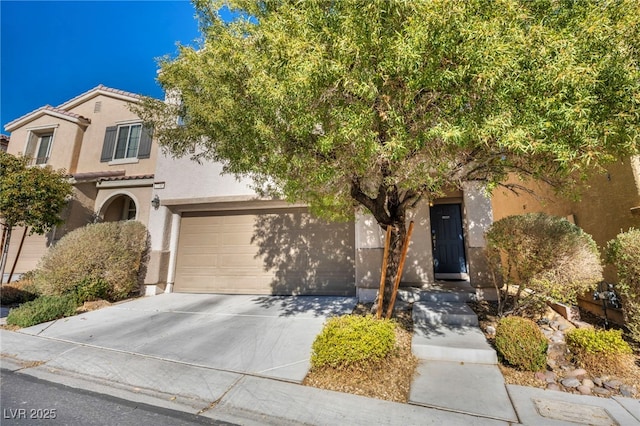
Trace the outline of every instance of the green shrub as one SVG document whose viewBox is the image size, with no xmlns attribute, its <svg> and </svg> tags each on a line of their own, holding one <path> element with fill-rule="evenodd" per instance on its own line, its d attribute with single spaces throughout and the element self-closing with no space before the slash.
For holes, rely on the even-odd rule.
<svg viewBox="0 0 640 426">
<path fill-rule="evenodd" d="M 547 350 L 548 344 L 547 340 L 535 322 L 525 318 L 512 316 L 503 318 L 497 323 L 495 342 L 498 352 L 507 363 L 519 369 L 529 371 L 538 371 L 542 369 L 546 366 L 547 358 Z"/>
<path fill-rule="evenodd" d="M 43 258 L 36 273 L 35 281 L 43 294 L 52 295 L 68 294 L 80 291 L 80 297 L 106 296 L 109 301 L 121 300 L 139 289 L 142 268 L 147 246 L 147 231 L 143 224 L 135 221 L 92 224 L 78 229 L 64 236 Z M 105 283 L 108 288 L 106 292 L 102 291 Z"/>
<path fill-rule="evenodd" d="M 618 234 L 617 239 L 611 240 L 608 244 L 606 254 L 607 261 L 616 267 L 619 281 L 615 287 L 621 298 L 623 314 L 625 319 L 626 325 L 630 332 L 633 339 L 640 343 L 640 230 L 631 228 L 628 232 Z"/>
<path fill-rule="evenodd" d="M 23 275 L 19 281 L 8 283 L 10 284 L 3 284 L 0 288 L 0 304 L 5 305 L 11 305 L 24 303 L 35 299 L 40 295 L 38 290 L 32 279 L 32 274 L 28 273 Z"/>
<path fill-rule="evenodd" d="M 75 297 L 76 303 L 81 306 L 84 302 L 104 299 L 108 299 L 110 286 L 104 279 L 98 278 L 92 278 L 86 277 L 78 283 L 75 286 L 72 293 Z"/>
<path fill-rule="evenodd" d="M 315 367 L 330 366 L 336 368 L 341 368 L 361 362 L 371 362 L 385 358 L 395 347 L 395 323 L 389 320 L 377 320 L 371 316 L 346 315 L 329 319 L 321 332 L 317 337 L 312 346 L 311 365 Z"/>
<path fill-rule="evenodd" d="M 602 280 L 602 267 L 597 246 L 591 237 L 575 225 L 562 218 L 550 216 L 542 213 L 532 213 L 506 217 L 493 223 L 486 235 L 487 241 L 487 257 L 495 272 L 496 280 L 506 284 L 505 295 L 509 294 L 509 288 L 512 284 L 516 289 L 512 313 L 523 313 L 540 314 L 547 300 L 571 304 L 577 304 L 577 296 L 594 289 L 596 284 Z"/>
<path fill-rule="evenodd" d="M 75 315 L 77 306 L 74 299 L 73 295 L 67 295 L 63 296 L 42 296 L 32 301 L 24 303 L 19 307 L 11 310 L 7 318 L 7 324 L 22 327 L 27 327 L 41 323 L 69 316 Z"/>
<path fill-rule="evenodd" d="M 624 376 L 629 365 L 633 364 L 632 356 L 633 351 L 629 344 L 622 337 L 622 331 L 616 330 L 577 329 L 571 331 L 566 334 L 566 342 L 575 362 L 580 366 L 595 374 L 611 374 Z"/>
<path fill-rule="evenodd" d="M 566 334 L 566 339 L 568 347 L 574 351 L 578 351 L 590 354 L 597 354 L 605 356 L 613 356 L 623 354 L 631 354 L 633 352 L 629 344 L 623 339 L 621 330 L 599 330 L 588 328 L 583 329 L 576 329 L 571 331 Z"/>
</svg>

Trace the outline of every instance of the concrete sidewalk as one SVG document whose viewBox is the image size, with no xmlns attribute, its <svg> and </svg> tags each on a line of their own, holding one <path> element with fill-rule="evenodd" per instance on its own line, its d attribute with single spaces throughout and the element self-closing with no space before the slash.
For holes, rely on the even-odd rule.
<svg viewBox="0 0 640 426">
<path fill-rule="evenodd" d="M 1 367 L 43 379 L 136 401 L 189 412 L 237 424 L 305 424 L 490 425 L 522 424 L 527 425 L 566 425 L 585 424 L 608 425 L 640 425 L 640 400 L 624 398 L 607 399 L 508 385 L 506 402 L 518 415 L 512 420 L 499 420 L 491 413 L 470 415 L 463 405 L 458 409 L 438 409 L 423 405 L 395 403 L 307 387 L 298 384 L 306 372 L 311 342 L 328 316 L 348 311 L 353 302 L 342 297 L 336 299 L 212 297 L 200 295 L 167 295 L 125 303 L 98 311 L 15 332 L 0 329 Z M 468 394 L 462 399 L 452 381 L 447 389 L 425 389 L 423 400 L 430 394 L 460 400 L 467 398 L 472 406 L 485 399 Z M 250 326 L 276 329 L 266 335 L 241 329 Z M 285 347 L 281 351 L 275 350 L 273 341 Z M 240 338 L 241 345 L 228 343 Z M 226 334 L 220 327 L 228 327 Z"/>
</svg>

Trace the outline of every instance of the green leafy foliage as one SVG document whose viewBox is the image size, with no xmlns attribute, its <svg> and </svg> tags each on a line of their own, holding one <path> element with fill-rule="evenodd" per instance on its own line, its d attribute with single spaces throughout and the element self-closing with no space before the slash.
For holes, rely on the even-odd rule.
<svg viewBox="0 0 640 426">
<path fill-rule="evenodd" d="M 176 155 L 188 155 L 197 144 L 196 157 L 223 161 L 228 172 L 252 176 L 260 187 L 268 186 L 291 201 L 304 201 L 324 216 L 352 215 L 353 200 L 371 211 L 381 223 L 390 223 L 395 207 L 408 207 L 419 197 L 433 198 L 449 187 L 459 188 L 464 180 L 499 184 L 511 171 L 555 182 L 569 179 L 573 171 L 637 151 L 640 78 L 635 49 L 639 42 L 640 5 L 636 1 L 602 2 L 453 0 L 437 2 L 376 1 L 304 2 L 259 2 L 248 0 L 195 1 L 204 41 L 196 48 L 182 47 L 178 58 L 162 61 L 159 80 L 172 102 L 147 101 L 139 114 L 154 123 L 161 143 Z M 243 16 L 232 22 L 223 22 L 217 10 L 224 6 Z M 179 115 L 184 125 L 174 125 Z"/>
<path fill-rule="evenodd" d="M 623 354 L 631 354 L 633 352 L 629 344 L 623 339 L 621 330 L 602 330 L 590 328 L 572 330 L 566 334 L 566 339 L 568 347 L 574 352 L 593 354 L 599 354 L 605 356 L 615 356 Z"/>
<path fill-rule="evenodd" d="M 620 294 L 622 303 L 622 308 L 626 324 L 634 340 L 640 343 L 640 229 L 633 229 L 619 234 L 616 239 L 609 241 L 607 248 L 607 261 L 615 266 L 617 270 L 619 282 L 615 286 L 616 291 Z"/>
<path fill-rule="evenodd" d="M 66 235 L 43 257 L 35 275 L 36 284 L 43 294 L 54 295 L 73 293 L 81 302 L 92 298 L 105 297 L 110 301 L 116 301 L 127 297 L 138 289 L 147 249 L 147 232 L 144 225 L 136 221 L 93 224 L 77 229 Z"/>
<path fill-rule="evenodd" d="M 312 345 L 311 363 L 313 367 L 331 366 L 337 368 L 346 367 L 361 362 L 373 362 L 385 358 L 395 347 L 395 323 L 389 320 L 377 320 L 372 316 L 349 315 L 340 317 L 335 317 L 328 320 L 325 326 Z"/>
<path fill-rule="evenodd" d="M 602 268 L 597 247 L 591 236 L 575 225 L 564 219 L 540 213 L 531 213 L 506 217 L 493 223 L 486 234 L 487 244 L 486 254 L 497 278 L 506 284 L 505 295 L 509 293 L 510 286 L 515 286 L 517 290 L 514 300 L 513 312 L 518 313 L 526 312 L 540 315 L 548 299 L 564 303 L 577 304 L 576 296 L 593 289 L 598 282 L 602 280 Z"/>
<path fill-rule="evenodd" d="M 495 342 L 497 351 L 505 361 L 516 368 L 528 371 L 538 371 L 542 369 L 546 366 L 548 341 L 540 330 L 536 323 L 528 319 L 521 317 L 512 316 L 502 318 L 497 324 Z"/>
<path fill-rule="evenodd" d="M 27 327 L 41 323 L 69 316 L 75 315 L 77 306 L 74 299 L 73 295 L 67 295 L 63 296 L 42 296 L 32 301 L 24 303 L 19 307 L 11 310 L 7 318 L 7 324 L 22 327 Z"/>
<path fill-rule="evenodd" d="M 566 335 L 566 342 L 571 354 L 576 364 L 586 369 L 594 374 L 610 374 L 624 376 L 628 368 L 628 364 L 633 364 L 633 351 L 629 344 L 623 339 L 621 330 L 578 329 L 570 331 Z"/>
<path fill-rule="evenodd" d="M 78 305 L 81 305 L 85 302 L 90 301 L 94 301 L 103 299 L 107 300 L 109 299 L 110 287 L 109 283 L 105 279 L 95 277 L 85 277 L 78 283 L 75 286 L 72 290 L 72 294 L 75 296 L 75 300 Z"/>
<path fill-rule="evenodd" d="M 49 230 L 55 225 L 61 223 L 60 215 L 66 205 L 66 200 L 72 193 L 72 187 L 66 178 L 64 170 L 55 171 L 49 167 L 28 167 L 28 159 L 24 157 L 16 157 L 0 150 L 0 217 L 9 227 L 18 226 L 29 226 L 32 232 L 43 234 Z"/>
<path fill-rule="evenodd" d="M 353 217 L 355 207 L 371 212 L 381 226 L 395 225 L 387 278 L 393 281 L 401 252 L 406 215 L 422 199 L 432 200 L 451 189 L 463 189 L 465 182 L 483 183 L 488 189 L 504 183 L 510 172 L 558 185 L 571 183 L 577 172 L 638 152 L 640 83 L 637 48 L 640 43 L 640 2 L 631 0 L 602 3 L 598 0 L 571 1 L 473 0 L 423 1 L 384 0 L 279 2 L 246 0 L 195 0 L 203 41 L 198 47 L 181 47 L 178 58 L 162 60 L 158 78 L 170 102 L 147 99 L 135 112 L 154 127 L 160 142 L 173 155 L 220 161 L 226 172 L 252 178 L 259 193 L 308 204 L 312 212 L 330 219 Z M 218 12 L 224 6 L 239 16 L 232 22 L 224 22 Z"/>
</svg>

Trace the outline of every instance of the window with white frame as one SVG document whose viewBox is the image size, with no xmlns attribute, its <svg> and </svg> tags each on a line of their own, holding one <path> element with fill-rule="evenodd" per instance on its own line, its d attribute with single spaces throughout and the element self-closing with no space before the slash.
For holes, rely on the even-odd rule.
<svg viewBox="0 0 640 426">
<path fill-rule="evenodd" d="M 31 131 L 28 138 L 27 145 L 23 154 L 31 159 L 31 164 L 35 164 L 40 165 L 47 164 L 50 155 L 53 138 L 53 131 L 48 130 L 37 132 Z"/>
<path fill-rule="evenodd" d="M 142 126 L 141 124 L 133 124 L 131 125 L 123 125 L 118 127 L 117 140 L 113 157 L 114 160 L 118 159 L 133 158 L 137 158 Z"/>
<path fill-rule="evenodd" d="M 109 162 L 113 161 L 118 162 L 133 160 L 150 158 L 152 137 L 151 132 L 140 123 L 128 123 L 106 128 L 104 142 L 101 157 L 101 162 Z"/>
</svg>

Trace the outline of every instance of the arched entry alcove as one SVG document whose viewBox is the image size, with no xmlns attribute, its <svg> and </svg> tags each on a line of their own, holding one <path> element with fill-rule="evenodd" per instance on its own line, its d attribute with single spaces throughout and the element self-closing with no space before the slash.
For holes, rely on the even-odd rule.
<svg viewBox="0 0 640 426">
<path fill-rule="evenodd" d="M 111 222 L 125 220 L 134 220 L 137 218 L 138 210 L 135 200 L 130 196 L 126 194 L 119 194 L 112 197 L 105 202 L 101 210 L 100 215 L 104 222 Z"/>
</svg>

